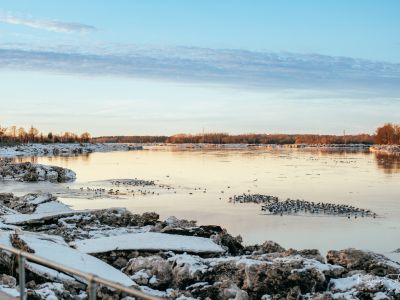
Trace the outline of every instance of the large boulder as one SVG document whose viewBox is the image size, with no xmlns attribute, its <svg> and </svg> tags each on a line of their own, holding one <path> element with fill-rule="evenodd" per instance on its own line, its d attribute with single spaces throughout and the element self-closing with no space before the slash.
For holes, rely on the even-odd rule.
<svg viewBox="0 0 400 300">
<path fill-rule="evenodd" d="M 216 282 L 211 285 L 206 285 L 198 289 L 192 289 L 192 295 L 197 298 L 204 299 L 208 299 L 231 300 L 250 300 L 249 296 L 247 292 L 239 288 L 236 284 L 229 280 L 225 280 L 220 282 Z"/>
<path fill-rule="evenodd" d="M 288 256 L 299 255 L 303 257 L 317 260 L 322 263 L 326 261 L 320 253 L 318 249 L 310 249 L 298 250 L 291 248 L 289 248 L 289 249 L 282 252 L 281 255 L 284 256 Z"/>
<path fill-rule="evenodd" d="M 144 285 L 148 285 L 154 288 L 161 288 L 166 289 L 171 285 L 172 279 L 172 265 L 166 260 L 160 256 L 156 255 L 155 256 L 145 257 L 139 257 L 135 259 L 131 259 L 127 265 L 127 267 L 123 269 L 124 273 L 131 275 L 131 279 L 133 279 L 136 283 Z"/>
<path fill-rule="evenodd" d="M 376 276 L 368 274 L 354 274 L 353 276 L 331 280 L 329 289 L 334 299 L 400 299 L 400 283 L 399 281 L 383 277 Z"/>
<path fill-rule="evenodd" d="M 197 226 L 195 221 L 184 220 L 180 220 L 173 216 L 171 216 L 157 226 L 156 229 L 163 233 L 183 235 L 210 238 L 220 245 L 224 247 L 225 250 L 231 254 L 236 255 L 243 254 L 244 247 L 242 244 L 242 238 L 239 236 L 235 237 L 231 235 L 224 229 L 220 226 L 216 225 L 205 225 Z"/>
<path fill-rule="evenodd" d="M 265 241 L 263 244 L 259 245 L 246 246 L 244 249 L 244 253 L 247 254 L 253 254 L 255 255 L 259 254 L 263 254 L 280 253 L 285 251 L 285 248 L 273 241 Z"/>
<path fill-rule="evenodd" d="M 349 271 L 358 270 L 362 270 L 370 274 L 381 276 L 385 276 L 389 274 L 400 274 L 400 264 L 389 259 L 383 255 L 372 252 L 350 248 L 338 251 L 332 250 L 327 253 L 327 262 L 335 265 L 339 265 L 345 268 Z"/>
</svg>

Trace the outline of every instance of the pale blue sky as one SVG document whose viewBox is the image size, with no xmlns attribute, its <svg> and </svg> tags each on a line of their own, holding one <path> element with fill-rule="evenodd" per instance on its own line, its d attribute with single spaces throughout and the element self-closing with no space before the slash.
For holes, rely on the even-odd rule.
<svg viewBox="0 0 400 300">
<path fill-rule="evenodd" d="M 204 1 L 127 1 L 11 1 L 0 0 L 0 125 L 35 125 L 44 131 L 87 130 L 96 135 L 115 134 L 170 134 L 178 132 L 222 131 L 229 132 L 305 132 L 340 133 L 345 129 L 349 132 L 372 132 L 376 126 L 388 121 L 399 123 L 400 93 L 400 1 L 341 0 L 329 1 L 239 1 L 232 0 Z"/>
</svg>

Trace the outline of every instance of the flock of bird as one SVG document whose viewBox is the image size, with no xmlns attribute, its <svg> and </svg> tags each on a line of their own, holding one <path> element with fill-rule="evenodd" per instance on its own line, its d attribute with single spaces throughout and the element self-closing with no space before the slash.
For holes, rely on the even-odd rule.
<svg viewBox="0 0 400 300">
<path fill-rule="evenodd" d="M 128 195 L 134 196 L 137 195 L 159 195 L 160 193 L 155 190 L 150 189 L 146 189 L 146 187 L 155 187 L 156 185 L 154 181 L 141 180 L 136 178 L 134 179 L 118 180 L 114 180 L 110 182 L 116 188 L 102 188 L 84 187 L 80 187 L 80 192 L 92 193 L 96 197 L 100 197 L 104 195 L 116 195 L 114 196 L 121 195 L 119 196 Z M 169 190 L 174 190 L 174 188 L 167 185 L 162 185 L 157 185 L 158 188 Z M 136 187 L 136 189 L 133 188 Z M 176 193 L 176 191 L 173 192 Z"/>
<path fill-rule="evenodd" d="M 356 207 L 349 205 L 307 201 L 298 199 L 291 199 L 281 200 L 275 196 L 260 194 L 243 193 L 229 198 L 229 202 L 236 203 L 250 203 L 261 204 L 261 210 L 272 215 L 295 215 L 302 214 L 325 215 L 338 216 L 350 218 L 367 217 L 377 218 L 377 214 L 369 210 Z M 112 195 L 160 195 L 157 191 L 144 188 L 147 186 L 156 186 L 154 181 L 143 180 L 135 178 L 135 179 L 112 180 L 111 183 L 115 188 L 106 189 L 100 188 L 81 187 L 79 190 L 94 193 L 95 196 L 101 196 L 105 194 Z M 176 192 L 175 188 L 167 185 L 157 185 L 157 187 Z M 208 193 L 206 188 L 197 187 L 193 190 L 204 193 Z M 188 191 L 191 196 L 193 192 Z M 220 194 L 224 193 L 223 189 Z M 226 189 L 230 189 L 229 185 Z"/>
<path fill-rule="evenodd" d="M 236 195 L 230 198 L 230 202 L 237 203 L 251 203 L 262 204 L 261 210 L 273 215 L 278 215 L 282 216 L 285 215 L 308 214 L 323 215 L 340 216 L 349 218 L 368 217 L 376 218 L 377 214 L 367 209 L 358 208 L 350 205 L 318 202 L 319 203 L 297 199 L 288 199 L 281 201 L 278 197 L 260 194 L 243 194 L 241 195 Z"/>
<path fill-rule="evenodd" d="M 307 214 L 319 214 L 337 216 L 344 216 L 350 219 L 352 217 L 356 218 L 359 217 L 371 217 L 375 218 L 378 216 L 370 210 L 360 208 L 349 205 L 343 204 L 337 204 L 307 201 L 301 200 L 287 199 L 283 201 L 272 201 L 261 206 L 261 210 L 266 211 L 272 214 L 277 215 L 277 214 L 282 215 L 298 214 L 302 213 Z"/>
<path fill-rule="evenodd" d="M 116 189 L 112 188 L 108 189 L 102 188 L 80 187 L 79 191 L 94 194 L 95 197 L 100 197 L 106 195 L 122 196 L 127 195 L 135 196 L 136 195 L 159 195 L 160 193 L 153 190 L 139 189 L 133 190 L 135 189 L 127 189 L 129 188 L 121 189 Z"/>
<path fill-rule="evenodd" d="M 244 194 L 240 195 L 236 195 L 232 197 L 229 198 L 229 201 L 235 203 L 253 203 L 260 204 L 265 203 L 276 202 L 279 200 L 278 197 L 268 195 L 258 194 Z"/>
<path fill-rule="evenodd" d="M 131 179 L 115 180 L 111 181 L 111 184 L 115 186 L 141 186 L 143 187 L 148 186 L 154 186 L 155 184 L 155 182 L 153 181 L 143 180 L 135 178 L 136 179 Z"/>
</svg>

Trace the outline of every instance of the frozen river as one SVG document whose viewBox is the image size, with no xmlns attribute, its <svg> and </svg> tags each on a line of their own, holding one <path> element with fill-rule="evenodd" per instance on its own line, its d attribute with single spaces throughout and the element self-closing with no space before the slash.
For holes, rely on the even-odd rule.
<svg viewBox="0 0 400 300">
<path fill-rule="evenodd" d="M 400 255 L 392 252 L 400 247 L 400 157 L 361 152 L 348 152 L 308 150 L 209 150 L 173 151 L 169 149 L 124 152 L 96 153 L 82 156 L 25 158 L 20 160 L 32 160 L 39 163 L 56 165 L 72 169 L 78 174 L 76 183 L 63 185 L 41 184 L 1 183 L 1 190 L 22 193 L 29 191 L 48 190 L 61 195 L 61 200 L 77 209 L 114 207 L 119 206 L 126 207 L 136 213 L 155 211 L 163 218 L 173 215 L 182 218 L 197 220 L 199 224 L 217 224 L 223 226 L 233 235 L 241 235 L 246 244 L 260 243 L 266 240 L 273 240 L 285 247 L 291 247 L 299 249 L 318 248 L 324 253 L 330 249 L 340 249 L 350 247 L 373 250 L 399 260 Z M 303 199 L 309 201 L 348 204 L 372 210 L 378 214 L 377 218 L 352 218 L 315 215 L 303 215 L 283 216 L 262 214 L 259 204 L 232 204 L 228 198 L 242 193 L 257 193 L 278 196 L 282 198 Z M 116 188 L 103 180 L 133 178 L 149 180 L 170 186 L 172 190 L 152 188 L 146 196 L 138 193 L 133 196 L 129 194 L 118 197 L 97 197 L 89 200 L 84 197 L 68 196 L 66 185 L 69 191 L 88 187 Z"/>
</svg>

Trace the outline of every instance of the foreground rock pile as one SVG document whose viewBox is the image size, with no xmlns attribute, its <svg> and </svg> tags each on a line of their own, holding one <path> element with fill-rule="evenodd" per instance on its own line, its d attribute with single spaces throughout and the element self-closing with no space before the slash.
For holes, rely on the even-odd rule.
<svg viewBox="0 0 400 300">
<path fill-rule="evenodd" d="M 74 181 L 76 178 L 76 174 L 72 170 L 60 167 L 37 164 L 29 163 L 31 162 L 18 163 L 14 163 L 7 159 L 0 159 L 0 180 L 12 180 L 26 182 L 31 182 L 46 181 L 54 183 L 61 183 Z"/>
<path fill-rule="evenodd" d="M 400 264 L 376 253 L 352 249 L 329 251 L 325 259 L 317 250 L 303 250 L 285 249 L 276 243 L 268 241 L 260 245 L 244 246 L 240 237 L 234 237 L 218 226 L 198 226 L 195 221 L 183 220 L 171 217 L 163 222 L 156 213 L 134 214 L 122 208 L 96 210 L 74 211 L 49 194 L 29 194 L 19 198 L 9 194 L 0 194 L 0 242 L 54 260 L 60 259 L 65 265 L 91 272 L 162 298 L 171 299 L 219 299 L 223 300 L 272 299 L 400 299 L 400 283 L 392 274 L 400 274 Z M 87 299 L 87 282 L 70 274 L 64 274 L 28 263 L 27 268 L 29 299 Z M 15 257 L 0 251 L 0 290 L 16 295 L 18 286 Z M 97 292 L 98 299 L 133 299 L 117 292 L 99 286 Z"/>
</svg>

